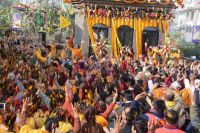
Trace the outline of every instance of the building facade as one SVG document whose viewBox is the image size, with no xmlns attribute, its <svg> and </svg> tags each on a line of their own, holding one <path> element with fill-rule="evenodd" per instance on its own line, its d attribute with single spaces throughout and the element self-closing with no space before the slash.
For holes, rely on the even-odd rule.
<svg viewBox="0 0 200 133">
<path fill-rule="evenodd" d="M 174 20 L 170 23 L 170 31 L 171 33 L 175 32 L 179 32 L 183 35 L 182 38 L 187 42 L 192 42 L 193 40 L 193 32 L 194 28 L 192 27 L 200 26 L 200 0 L 185 0 L 184 3 L 184 8 L 182 8 L 180 7 L 174 10 L 173 11 L 174 16 L 176 16 Z"/>
<path fill-rule="evenodd" d="M 80 45 L 82 40 L 84 41 L 83 48 L 83 53 L 86 57 L 90 53 L 91 47 L 91 36 L 93 36 L 94 41 L 99 40 L 106 38 L 111 41 L 111 52 L 116 51 L 112 48 L 114 47 L 113 42 L 113 38 L 117 38 L 117 41 L 121 43 L 122 46 L 128 46 L 132 47 L 137 56 L 143 53 L 144 49 L 144 44 L 147 43 L 148 45 L 155 46 L 166 43 L 164 41 L 166 37 L 166 33 L 168 32 L 168 28 L 165 27 L 169 25 L 165 23 L 171 18 L 170 11 L 175 7 L 174 2 L 166 4 L 161 4 L 160 1 L 154 1 L 154 3 L 149 3 L 153 1 L 146 1 L 145 3 L 133 2 L 129 1 L 129 2 L 122 0 L 115 1 L 109 0 L 108 1 L 104 0 L 100 2 L 96 0 L 85 0 L 86 7 L 93 5 L 92 10 L 90 9 L 91 14 L 87 15 L 83 14 L 75 14 L 75 44 Z M 98 15 L 92 12 L 96 12 L 95 6 L 100 9 L 99 10 L 105 10 L 105 8 L 109 7 L 108 11 L 111 10 L 111 16 L 109 16 L 109 25 L 105 26 L 105 24 L 99 23 L 94 24 L 92 28 L 88 28 L 88 24 L 86 21 L 87 16 L 94 18 L 97 16 L 101 18 L 101 15 Z M 118 26 L 116 26 L 117 23 L 113 24 L 113 17 L 115 21 L 114 13 L 119 11 L 120 16 L 119 14 L 118 18 L 124 19 L 125 23 Z M 129 17 L 124 17 L 123 11 L 130 10 L 134 10 L 128 14 L 132 14 L 128 16 Z M 126 24 L 126 20 L 131 22 L 134 25 Z M 92 34 L 87 29 L 93 29 Z M 115 27 L 117 31 L 113 31 L 113 27 Z M 103 18 L 108 18 L 103 14 Z M 99 13 L 97 8 L 97 14 Z M 160 12 L 164 12 L 161 15 Z M 115 12 L 112 11 L 114 8 Z M 163 14 L 168 13 L 165 15 Z M 133 19 L 133 21 L 130 20 Z M 166 18 L 167 15 L 167 20 Z"/>
</svg>

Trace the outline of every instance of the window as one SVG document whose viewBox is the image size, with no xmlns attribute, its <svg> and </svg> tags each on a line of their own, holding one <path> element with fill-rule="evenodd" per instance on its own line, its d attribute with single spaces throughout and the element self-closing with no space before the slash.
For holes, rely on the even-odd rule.
<svg viewBox="0 0 200 133">
<path fill-rule="evenodd" d="M 98 24 L 93 27 L 95 39 L 98 41 L 101 41 L 102 42 L 108 38 L 108 28 L 106 26 L 99 24 Z"/>
<path fill-rule="evenodd" d="M 158 46 L 159 34 L 159 30 L 156 28 L 150 27 L 148 27 L 144 29 L 142 35 L 142 50 L 144 55 L 145 53 L 145 42 L 147 42 L 148 46 Z"/>
<path fill-rule="evenodd" d="M 120 41 L 123 47 L 124 46 L 128 46 L 132 47 L 133 41 L 133 31 L 134 33 L 133 29 L 128 26 L 122 26 L 118 28 L 118 36 Z"/>
</svg>

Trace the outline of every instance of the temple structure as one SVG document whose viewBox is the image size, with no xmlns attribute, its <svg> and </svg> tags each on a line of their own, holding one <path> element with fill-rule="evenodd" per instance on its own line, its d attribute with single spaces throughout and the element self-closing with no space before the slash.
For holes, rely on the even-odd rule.
<svg viewBox="0 0 200 133">
<path fill-rule="evenodd" d="M 182 4 L 182 1 L 160 0 L 161 1 L 153 0 L 100 0 L 85 0 L 80 2 L 85 6 L 84 14 L 79 14 L 75 16 L 75 44 L 80 44 L 82 39 L 83 41 L 84 39 L 83 52 L 84 55 L 88 55 L 93 50 L 95 54 L 95 45 L 99 42 L 108 39 L 110 43 L 113 55 L 117 57 L 120 49 L 124 46 L 129 46 L 133 47 L 136 57 L 139 57 L 144 51 L 144 44 L 147 43 L 148 45 L 155 46 L 161 44 L 165 44 L 168 34 L 168 23 L 173 17 L 171 10 Z M 74 4 L 77 4 L 77 1 L 74 1 Z"/>
</svg>

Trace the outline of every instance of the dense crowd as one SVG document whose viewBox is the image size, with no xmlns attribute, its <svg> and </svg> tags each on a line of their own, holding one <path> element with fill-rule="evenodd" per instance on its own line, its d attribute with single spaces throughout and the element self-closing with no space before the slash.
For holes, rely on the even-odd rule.
<svg viewBox="0 0 200 133">
<path fill-rule="evenodd" d="M 65 46 L 43 45 L 31 45 L 13 40 L 8 40 L 1 41 L 0 50 L 0 103 L 1 107 L 0 112 L 0 133 L 6 133 L 10 132 L 21 133 L 185 133 L 200 133 L 200 63 L 196 61 L 190 61 L 182 59 L 175 60 L 170 58 L 163 60 L 161 56 L 153 56 L 152 47 L 145 46 L 147 54 L 138 59 L 134 59 L 134 54 L 132 48 L 123 48 L 120 56 L 116 59 L 112 57 L 105 48 L 100 57 L 91 56 L 87 58 L 80 55 L 81 48 L 73 48 L 70 43 L 71 56 Z M 73 41 L 69 38 L 68 42 Z"/>
</svg>

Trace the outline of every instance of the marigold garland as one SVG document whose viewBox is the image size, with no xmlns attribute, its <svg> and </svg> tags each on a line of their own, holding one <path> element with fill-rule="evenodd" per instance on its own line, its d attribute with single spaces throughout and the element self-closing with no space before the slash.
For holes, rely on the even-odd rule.
<svg viewBox="0 0 200 133">
<path fill-rule="evenodd" d="M 124 0 L 124 2 L 129 3 L 133 3 L 137 1 L 135 0 Z"/>
<path fill-rule="evenodd" d="M 152 4 L 156 4 L 158 2 L 155 0 L 151 0 L 147 3 Z"/>
<path fill-rule="evenodd" d="M 139 1 L 141 0 L 136 0 L 137 3 L 146 3 L 147 1 L 148 0 Z"/>
</svg>

